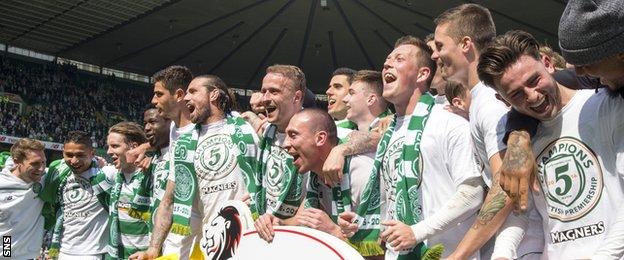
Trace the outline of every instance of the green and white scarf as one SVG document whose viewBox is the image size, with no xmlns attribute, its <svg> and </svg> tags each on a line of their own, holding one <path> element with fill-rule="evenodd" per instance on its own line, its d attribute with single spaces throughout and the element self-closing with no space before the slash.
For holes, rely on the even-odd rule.
<svg viewBox="0 0 624 260">
<path fill-rule="evenodd" d="M 53 233 L 48 255 L 53 259 L 58 257 L 61 241 L 64 218 L 63 204 L 59 201 L 63 199 L 63 190 L 68 177 L 72 174 L 72 169 L 62 160 L 56 160 L 50 164 L 45 181 L 45 186 L 39 196 L 44 202 L 44 206 L 42 211 L 45 221 L 44 227 L 49 230 L 53 228 Z M 105 175 L 97 166 L 97 162 L 93 161 L 89 170 L 90 181 L 92 186 L 93 194 L 96 195 L 99 201 L 106 210 L 108 210 L 108 195 L 106 192 L 110 189 L 111 185 L 106 179 Z"/>
<path fill-rule="evenodd" d="M 383 255 L 384 251 L 378 242 L 380 231 L 380 196 L 379 179 L 378 174 L 371 173 L 362 194 L 358 207 L 355 211 L 357 218 L 354 223 L 359 225 L 359 230 L 348 240 L 349 244 L 353 247 L 363 256 L 372 256 Z M 351 157 L 346 157 L 343 169 L 343 177 L 340 184 L 333 184 L 331 188 L 332 196 L 332 204 L 331 209 L 324 210 L 331 210 L 330 218 L 337 224 L 338 216 L 343 212 L 354 211 L 351 207 L 352 203 L 351 196 L 351 180 L 350 165 Z M 306 207 L 311 207 L 320 208 L 319 200 L 321 199 L 318 188 L 321 185 L 326 185 L 319 181 L 317 174 L 311 174 L 305 203 Z"/>
<path fill-rule="evenodd" d="M 252 210 L 252 217 L 255 219 L 267 211 L 267 189 L 278 190 L 279 194 L 273 208 L 276 210 L 271 213 L 279 218 L 283 219 L 294 216 L 302 200 L 303 175 L 299 174 L 293 163 L 293 157 L 287 154 L 284 158 L 279 158 L 281 163 L 273 163 L 270 167 L 268 164 L 271 153 L 271 148 L 275 146 L 275 140 L 277 133 L 277 126 L 269 123 L 260 144 L 260 154 L 257 166 L 257 179 L 261 184 L 256 196 L 256 211 Z M 275 183 L 273 177 L 280 177 L 279 183 Z M 278 187 L 277 184 L 282 186 Z"/>
<path fill-rule="evenodd" d="M 124 258 L 126 253 L 124 246 L 121 242 L 121 237 L 124 231 L 120 229 L 120 225 L 118 205 L 119 200 L 123 184 L 125 182 L 123 173 L 120 171 L 115 174 L 115 180 L 110 195 L 109 220 L 108 218 L 109 228 L 109 239 L 107 259 L 115 259 Z M 152 181 L 149 175 L 139 171 L 136 171 L 132 177 L 129 186 L 133 187 L 133 195 L 131 199 L 130 208 L 128 211 L 128 215 L 134 218 L 144 221 L 149 221 L 150 203 L 149 196 L 152 185 Z"/>
<path fill-rule="evenodd" d="M 160 149 L 155 152 L 155 153 L 150 164 L 149 172 L 153 179 L 153 186 L 150 197 L 152 198 L 150 210 L 150 214 L 152 215 L 148 223 L 150 231 L 153 229 L 153 216 L 161 201 L 155 192 L 158 190 L 164 191 L 166 189 L 168 173 L 169 173 L 169 166 L 170 162 L 166 159 L 168 158 L 159 159 L 162 154 Z M 164 172 L 165 176 L 161 176 L 161 179 L 155 179 L 157 175 L 155 174 L 158 172 Z"/>
<path fill-rule="evenodd" d="M 194 130 L 179 137 L 173 146 L 173 162 L 175 173 L 175 179 L 173 220 L 171 232 L 181 235 L 191 235 L 190 219 L 193 201 L 196 195 L 198 184 L 194 166 L 195 154 L 201 129 L 201 125 L 198 124 Z M 255 142 L 253 136 L 255 131 L 242 117 L 229 115 L 226 118 L 226 124 L 227 132 L 231 134 L 232 142 L 239 148 L 239 154 L 237 157 L 238 166 L 244 174 L 243 176 L 252 200 L 250 207 L 253 213 L 257 204 L 253 199 L 261 186 L 254 172 L 256 168 Z"/>
<path fill-rule="evenodd" d="M 396 186 L 396 210 L 398 220 L 408 225 L 414 225 L 420 221 L 421 210 L 419 196 L 419 188 L 421 179 L 420 164 L 420 143 L 424 127 L 434 105 L 434 99 L 429 93 L 425 93 L 420 98 L 410 118 L 401 154 L 401 163 L 397 170 L 397 174 L 398 180 Z M 437 245 L 429 249 L 425 244 L 421 242 L 412 249 L 409 253 L 399 255 L 398 260 L 417 259 L 439 259 L 442 253 L 443 249 L 442 245 Z M 380 141 L 378 146 L 373 169 L 374 173 L 379 173 L 380 168 L 390 140 L 394 132 L 396 123 L 396 114 L 391 124 Z"/>
</svg>

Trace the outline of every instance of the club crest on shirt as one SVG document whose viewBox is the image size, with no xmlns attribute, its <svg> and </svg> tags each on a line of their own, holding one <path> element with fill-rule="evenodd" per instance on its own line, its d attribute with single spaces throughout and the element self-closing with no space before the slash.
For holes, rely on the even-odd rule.
<svg viewBox="0 0 624 260">
<path fill-rule="evenodd" d="M 66 183 L 63 188 L 63 203 L 67 206 L 73 209 L 79 209 L 90 202 L 93 195 L 92 187 L 89 181 L 83 177 L 72 174 L 67 179 Z"/>
<path fill-rule="evenodd" d="M 276 146 L 272 146 L 271 151 L 267 158 L 265 175 L 268 183 L 267 191 L 271 196 L 278 197 L 280 196 L 282 192 L 286 192 L 284 186 L 290 182 L 293 173 L 288 166 L 287 159 L 292 159 L 284 150 Z"/>
<path fill-rule="evenodd" d="M 194 164 L 197 175 L 201 178 L 209 181 L 218 180 L 226 176 L 235 169 L 237 163 L 236 156 L 237 155 L 236 148 L 232 142 L 230 135 L 221 134 L 217 134 L 204 139 L 198 146 L 196 150 Z"/>
<path fill-rule="evenodd" d="M 186 201 L 190 199 L 192 193 L 195 189 L 195 183 L 191 174 L 190 170 L 185 166 L 180 164 L 175 164 L 175 185 L 174 194 L 175 198 L 179 200 Z"/>
<path fill-rule="evenodd" d="M 548 144 L 537 157 L 538 172 L 538 176 L 548 207 L 548 213 L 551 218 L 566 222 L 576 220 L 588 214 L 597 204 L 601 197 L 603 186 L 603 173 L 598 160 L 594 152 L 581 141 L 572 137 L 562 137 Z"/>
</svg>

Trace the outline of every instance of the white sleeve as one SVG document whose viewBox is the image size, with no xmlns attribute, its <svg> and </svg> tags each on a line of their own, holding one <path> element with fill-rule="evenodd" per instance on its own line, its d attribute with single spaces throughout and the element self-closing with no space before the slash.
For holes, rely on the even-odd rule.
<svg viewBox="0 0 624 260">
<path fill-rule="evenodd" d="M 480 176 L 467 179 L 459 185 L 454 195 L 433 215 L 411 226 L 412 231 L 416 237 L 417 243 L 421 242 L 430 237 L 441 233 L 476 213 L 479 209 L 483 201 L 485 184 Z"/>
<path fill-rule="evenodd" d="M 591 258 L 595 260 L 598 259 L 621 259 L 624 255 L 624 203 L 622 203 L 619 208 L 617 214 L 614 215 L 618 217 L 612 225 L 606 236 L 605 240 L 601 243 L 602 245 L 594 254 Z"/>
<path fill-rule="evenodd" d="M 501 227 L 496 238 L 494 250 L 491 259 L 505 258 L 508 259 L 517 259 L 517 250 L 520 243 L 523 239 L 526 230 L 528 229 L 529 221 L 528 215 L 532 206 L 530 206 L 524 214 L 516 214 L 513 212 L 509 215 Z M 532 196 L 529 196 L 531 200 L 528 205 L 533 205 L 532 200 Z"/>
<path fill-rule="evenodd" d="M 506 146 L 501 146 L 499 139 L 498 129 L 500 125 L 502 119 L 506 119 L 506 115 L 509 110 L 505 105 L 505 104 L 498 100 L 492 100 L 490 107 L 481 109 L 483 115 L 478 118 L 479 122 L 476 122 L 481 129 L 483 135 L 485 147 L 488 159 L 500 151 L 506 149 Z M 489 163 L 488 161 L 483 163 Z"/>
<path fill-rule="evenodd" d="M 481 177 L 481 170 L 475 159 L 470 127 L 468 123 L 463 119 L 453 114 L 453 116 L 458 118 L 459 122 L 453 126 L 448 130 L 446 140 L 446 158 L 451 179 L 456 187 L 457 187 L 467 179 L 475 177 Z"/>
</svg>

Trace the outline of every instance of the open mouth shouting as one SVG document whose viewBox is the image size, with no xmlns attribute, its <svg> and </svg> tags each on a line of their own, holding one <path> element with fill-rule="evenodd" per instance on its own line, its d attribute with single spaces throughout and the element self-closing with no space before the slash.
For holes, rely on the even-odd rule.
<svg viewBox="0 0 624 260">
<path fill-rule="evenodd" d="M 268 104 L 270 105 L 266 105 L 265 108 L 267 115 L 271 115 L 276 111 L 277 107 L 273 104 Z"/>
<path fill-rule="evenodd" d="M 548 111 L 549 105 L 550 107 L 550 102 L 549 102 L 547 97 L 546 96 L 542 96 L 542 97 L 539 101 L 534 103 L 534 104 L 529 105 L 529 109 L 538 114 L 542 114 Z"/>
<path fill-rule="evenodd" d="M 187 103 L 186 106 L 190 114 L 194 114 L 193 113 L 195 110 L 195 106 L 193 104 Z"/>
<path fill-rule="evenodd" d="M 385 72 L 383 76 L 384 85 L 387 84 L 391 83 L 395 81 L 396 81 L 397 77 L 393 74 L 389 72 Z"/>
</svg>

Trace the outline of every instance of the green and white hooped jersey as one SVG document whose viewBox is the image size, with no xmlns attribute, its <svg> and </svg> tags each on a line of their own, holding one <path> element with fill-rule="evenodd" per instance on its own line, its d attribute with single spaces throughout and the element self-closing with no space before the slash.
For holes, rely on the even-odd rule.
<svg viewBox="0 0 624 260">
<path fill-rule="evenodd" d="M 538 178 L 541 185 L 541 191 L 533 192 L 534 204 L 542 217 L 546 244 L 544 255 L 551 259 L 589 259 L 598 248 L 605 243 L 605 239 L 610 232 L 618 210 L 624 198 L 624 128 L 624 100 L 619 97 L 611 97 L 602 91 L 594 95 L 594 90 L 579 90 L 569 102 L 553 120 L 541 122 L 533 142 L 533 148 L 538 168 Z"/>
<path fill-rule="evenodd" d="M 119 252 L 119 255 L 125 258 L 134 253 L 139 251 L 143 251 L 147 249 L 149 245 L 150 239 L 149 235 L 150 233 L 148 222 L 144 220 L 135 218 L 129 215 L 129 211 L 131 208 L 134 196 L 134 203 L 150 203 L 150 198 L 135 194 L 135 190 L 139 189 L 141 184 L 139 174 L 144 174 L 137 170 L 130 179 L 124 179 L 122 184 L 118 202 L 117 205 L 119 221 L 119 228 L 121 240 L 121 244 L 123 248 L 123 252 Z"/>
</svg>

